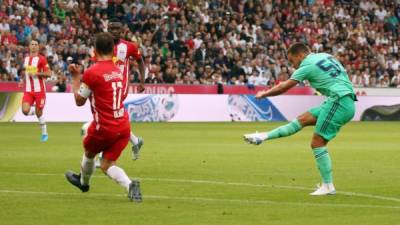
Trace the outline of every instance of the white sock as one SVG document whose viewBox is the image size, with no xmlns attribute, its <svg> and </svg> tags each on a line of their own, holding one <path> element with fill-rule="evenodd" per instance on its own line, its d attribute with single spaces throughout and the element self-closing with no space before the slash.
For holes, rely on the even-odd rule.
<svg viewBox="0 0 400 225">
<path fill-rule="evenodd" d="M 333 184 L 334 183 L 323 183 L 323 185 L 325 185 L 328 189 L 333 190 L 335 190 L 335 188 Z"/>
<path fill-rule="evenodd" d="M 137 136 L 135 136 L 131 131 L 130 136 L 130 142 L 134 145 L 138 144 L 139 141 Z"/>
<path fill-rule="evenodd" d="M 47 134 L 47 126 L 43 115 L 40 117 L 38 117 L 39 123 L 41 127 L 42 132 L 42 136 L 43 135 Z"/>
<path fill-rule="evenodd" d="M 114 165 L 114 166 L 109 167 L 107 171 L 107 175 L 112 179 L 122 186 L 128 191 L 129 191 L 129 186 L 131 182 L 130 178 L 127 176 L 123 169 L 119 167 Z"/>
<path fill-rule="evenodd" d="M 28 113 L 29 116 L 35 115 L 36 111 L 35 107 L 31 107 L 29 112 Z"/>
<path fill-rule="evenodd" d="M 95 170 L 95 163 L 94 158 L 89 158 L 84 155 L 86 154 L 83 154 L 81 166 L 81 180 L 80 180 L 82 185 L 89 185 L 89 183 L 91 176 Z"/>
</svg>

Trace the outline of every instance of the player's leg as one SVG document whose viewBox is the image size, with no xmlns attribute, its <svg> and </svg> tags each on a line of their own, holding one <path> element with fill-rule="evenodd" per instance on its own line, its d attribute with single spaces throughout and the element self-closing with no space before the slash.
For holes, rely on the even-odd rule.
<svg viewBox="0 0 400 225">
<path fill-rule="evenodd" d="M 129 134 L 124 137 L 122 136 L 110 146 L 111 147 L 103 152 L 103 158 L 101 161 L 101 167 L 102 171 L 106 174 L 113 180 L 127 190 L 129 199 L 138 202 L 142 201 L 142 197 L 140 189 L 140 182 L 136 180 L 131 180 L 128 176 L 123 169 L 116 165 L 116 162 L 122 152 L 128 143 L 130 138 Z"/>
<path fill-rule="evenodd" d="M 115 162 L 115 161 L 104 158 L 103 159 L 101 162 L 101 170 L 113 180 L 115 181 L 125 189 L 126 189 L 127 193 L 129 190 L 129 186 L 131 182 L 131 180 L 122 168 L 118 167 Z"/>
<path fill-rule="evenodd" d="M 82 186 L 85 186 L 89 187 L 91 177 L 95 170 L 95 158 L 96 154 L 88 151 L 85 151 L 85 152 L 83 155 L 81 163 L 81 173 L 80 182 Z"/>
<path fill-rule="evenodd" d="M 93 121 L 89 121 L 85 123 L 84 123 L 81 128 L 81 136 L 83 140 L 85 139 L 88 134 L 89 127 L 91 126 L 92 122 Z M 100 168 L 100 163 L 102 156 L 102 152 L 100 152 L 97 156 L 96 158 L 95 156 L 95 166 L 96 168 Z"/>
<path fill-rule="evenodd" d="M 321 195 L 334 194 L 336 193 L 335 188 L 333 184 L 332 167 L 332 161 L 327 148 L 327 145 L 329 141 L 324 139 L 323 137 L 318 134 L 314 133 L 312 140 L 311 145 L 316 162 L 320 175 L 322 179 L 322 184 L 313 192 L 309 195 Z"/>
<path fill-rule="evenodd" d="M 73 185 L 80 189 L 83 193 L 89 191 L 90 183 L 90 179 L 95 170 L 95 166 L 94 159 L 96 154 L 86 151 L 85 152 L 82 157 L 80 174 L 77 174 L 71 171 L 67 171 L 65 175 L 66 179 Z"/>
<path fill-rule="evenodd" d="M 133 132 L 131 132 L 130 135 L 130 141 L 132 144 L 132 159 L 135 160 L 139 159 L 139 154 L 143 144 L 144 144 L 143 138 L 141 137 L 139 137 L 133 134 Z"/>
<path fill-rule="evenodd" d="M 87 134 L 84 136 L 83 143 L 85 149 L 85 153 L 83 156 L 81 164 L 81 177 L 80 181 L 82 185 L 90 186 L 89 185 L 90 179 L 95 170 L 96 166 L 95 165 L 95 158 L 97 154 L 101 153 L 104 148 L 107 144 L 107 143 L 106 139 L 109 137 L 104 137 L 101 135 L 96 133 L 95 128 L 91 125 L 93 125 L 90 121 L 89 125 L 90 124 L 87 129 Z"/>
<path fill-rule="evenodd" d="M 27 102 L 23 102 L 22 105 L 22 112 L 25 116 L 32 115 L 30 114 L 31 112 L 31 105 Z"/>
<path fill-rule="evenodd" d="M 284 125 L 267 132 L 263 132 L 259 133 L 258 132 L 250 134 L 245 134 L 243 139 L 249 143 L 258 145 L 259 144 L 268 139 L 268 140 L 273 139 L 290 136 L 296 133 L 306 126 L 315 125 L 316 121 L 316 116 L 310 112 L 305 112 L 294 120 Z"/>
<path fill-rule="evenodd" d="M 34 102 L 34 97 L 31 93 L 27 93 L 25 92 L 23 96 L 22 103 L 22 108 L 21 106 L 22 112 L 23 114 L 27 116 L 32 115 L 35 113 L 35 108 L 32 107 L 32 106 Z"/>
<path fill-rule="evenodd" d="M 103 152 L 100 152 L 97 157 L 95 161 L 95 164 L 96 168 L 100 168 L 101 167 L 101 163 L 103 156 Z"/>
<path fill-rule="evenodd" d="M 40 127 L 41 127 L 41 140 L 42 142 L 46 142 L 48 140 L 47 125 L 43 114 L 43 110 L 45 105 L 45 102 L 46 98 L 44 93 L 39 93 L 35 95 L 36 107 L 36 115 L 38 119 Z"/>
<path fill-rule="evenodd" d="M 352 119 L 355 111 L 354 102 L 352 98 L 347 96 L 333 102 L 325 104 L 321 110 L 315 129 L 315 132 L 312 139 L 311 146 L 322 180 L 322 185 L 314 192 L 310 195 L 320 195 L 335 194 L 335 188 L 333 184 L 332 161 L 327 148 L 327 143 L 335 137 L 339 131 L 341 127 Z"/>
<path fill-rule="evenodd" d="M 47 125 L 43 114 L 43 108 L 40 108 L 36 107 L 36 115 L 38 119 L 40 127 L 41 127 L 41 140 L 42 142 L 46 142 L 48 139 Z"/>
<path fill-rule="evenodd" d="M 70 183 L 78 188 L 83 192 L 89 191 L 90 179 L 95 170 L 95 164 L 94 159 L 97 153 L 103 150 L 101 147 L 104 141 L 101 137 L 95 135 L 92 130 L 91 131 L 89 127 L 88 132 L 83 141 L 84 149 L 85 147 L 85 152 L 82 157 L 81 165 L 80 174 L 73 173 L 72 171 L 68 171 L 65 175 L 67 179 Z"/>
</svg>

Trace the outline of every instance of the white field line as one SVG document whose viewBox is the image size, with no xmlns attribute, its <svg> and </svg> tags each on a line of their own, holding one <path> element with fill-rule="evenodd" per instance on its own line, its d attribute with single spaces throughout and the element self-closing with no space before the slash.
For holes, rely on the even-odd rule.
<svg viewBox="0 0 400 225">
<path fill-rule="evenodd" d="M 182 183 L 206 184 L 215 185 L 234 186 L 268 188 L 284 189 L 299 190 L 306 190 L 308 191 L 316 189 L 314 188 L 299 186 L 279 185 L 269 184 L 257 184 L 238 182 L 226 182 L 222 181 L 202 180 L 182 179 L 160 178 L 142 177 L 137 179 L 143 180 L 163 182 Z M 370 194 L 354 192 L 341 191 L 337 191 L 337 194 L 340 194 L 350 196 L 361 197 L 373 199 L 383 200 L 387 201 L 400 202 L 400 198 L 390 197 Z M 31 176 L 64 176 L 63 174 L 47 173 L 22 173 L 4 172 L 0 172 L 0 174 L 10 175 Z M 96 176 L 96 175 L 92 177 L 101 178 L 109 178 L 106 176 Z"/>
<path fill-rule="evenodd" d="M 260 205 L 279 205 L 298 206 L 302 207 L 306 206 L 313 207 L 327 207 L 350 208 L 371 208 L 392 209 L 399 210 L 400 206 L 383 205 L 349 204 L 345 204 L 337 203 L 333 204 L 327 203 L 319 203 L 297 202 L 274 201 L 268 200 L 254 200 L 232 199 L 214 198 L 192 197 L 163 196 L 155 195 L 143 195 L 144 200 L 148 199 L 163 200 L 173 200 L 195 202 L 213 202 L 228 203 Z M 88 194 L 76 193 L 54 192 L 22 191 L 24 190 L 8 190 L 0 189 L 0 194 L 38 195 L 65 196 L 74 196 L 97 197 L 116 197 L 121 198 L 125 197 L 121 194 L 103 193 L 92 193 Z"/>
</svg>

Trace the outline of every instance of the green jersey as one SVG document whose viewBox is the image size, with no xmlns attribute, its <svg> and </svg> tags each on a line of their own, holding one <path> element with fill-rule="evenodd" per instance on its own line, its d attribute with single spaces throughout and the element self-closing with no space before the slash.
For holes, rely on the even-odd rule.
<svg viewBox="0 0 400 225">
<path fill-rule="evenodd" d="M 312 87 L 325 96 L 335 98 L 339 98 L 350 94 L 354 94 L 352 84 L 349 79 L 347 73 L 344 68 L 339 61 L 335 59 L 332 55 L 325 53 L 311 53 L 303 59 L 298 69 L 292 74 L 291 79 L 301 82 L 305 80 L 309 82 Z"/>
</svg>

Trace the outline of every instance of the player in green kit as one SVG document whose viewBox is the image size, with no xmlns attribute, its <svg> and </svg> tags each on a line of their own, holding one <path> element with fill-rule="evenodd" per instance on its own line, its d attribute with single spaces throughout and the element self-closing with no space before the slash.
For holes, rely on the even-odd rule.
<svg viewBox="0 0 400 225">
<path fill-rule="evenodd" d="M 322 179 L 322 184 L 313 192 L 309 195 L 327 195 L 336 193 L 332 177 L 332 163 L 327 148 L 327 143 L 336 136 L 342 126 L 348 122 L 353 118 L 355 111 L 354 101 L 356 101 L 356 97 L 353 90 L 352 85 L 344 68 L 339 61 L 335 59 L 332 55 L 324 53 L 312 53 L 306 45 L 302 43 L 294 43 L 287 51 L 288 60 L 296 69 L 290 79 L 268 90 L 258 92 L 255 97 L 259 99 L 270 96 L 280 95 L 304 80 L 308 81 L 310 85 L 323 95 L 327 97 L 323 104 L 306 112 L 287 124 L 268 132 L 247 134 L 243 135 L 246 142 L 253 144 L 258 145 L 267 140 L 289 136 L 296 133 L 306 126 L 314 125 L 315 127 L 311 143 L 311 147 Z"/>
</svg>

